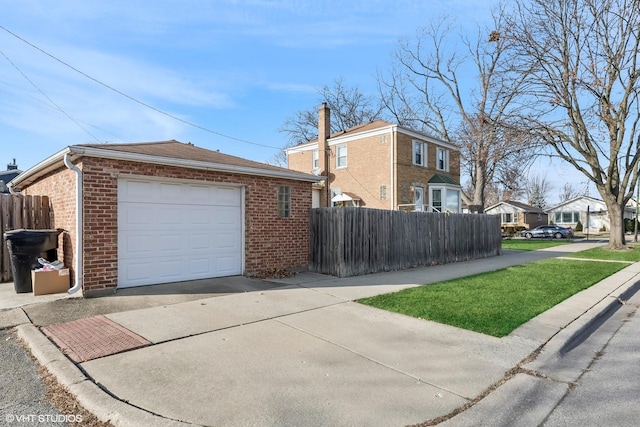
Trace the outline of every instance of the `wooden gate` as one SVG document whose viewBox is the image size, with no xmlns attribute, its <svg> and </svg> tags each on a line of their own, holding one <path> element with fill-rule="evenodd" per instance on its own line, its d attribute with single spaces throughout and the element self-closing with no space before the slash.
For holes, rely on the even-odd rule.
<svg viewBox="0 0 640 427">
<path fill-rule="evenodd" d="M 7 282 L 12 280 L 11 267 L 7 246 L 4 237 L 4 232 L 16 229 L 51 229 L 51 213 L 48 196 L 29 196 L 5 194 L 0 194 L 0 235 L 2 239 L 2 244 L 0 247 L 0 282 Z"/>
</svg>

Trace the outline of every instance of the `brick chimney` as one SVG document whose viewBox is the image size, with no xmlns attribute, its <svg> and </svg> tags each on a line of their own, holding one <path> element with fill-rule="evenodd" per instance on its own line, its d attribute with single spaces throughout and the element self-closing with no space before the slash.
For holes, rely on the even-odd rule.
<svg viewBox="0 0 640 427">
<path fill-rule="evenodd" d="M 320 203 L 321 207 L 326 207 L 330 205 L 331 192 L 329 183 L 330 167 L 330 150 L 328 144 L 328 139 L 330 135 L 330 110 L 326 103 L 322 103 L 322 104 L 318 111 L 318 149 L 319 167 L 321 171 L 321 175 L 326 177 L 325 182 L 325 191 L 322 192 Z"/>
<path fill-rule="evenodd" d="M 13 162 L 14 163 L 7 164 L 7 170 L 17 170 L 18 168 L 16 163 L 16 159 L 14 157 Z"/>
</svg>

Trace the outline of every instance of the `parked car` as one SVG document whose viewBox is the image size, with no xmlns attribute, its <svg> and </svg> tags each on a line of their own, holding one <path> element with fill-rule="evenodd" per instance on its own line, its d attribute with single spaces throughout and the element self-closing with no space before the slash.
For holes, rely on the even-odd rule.
<svg viewBox="0 0 640 427">
<path fill-rule="evenodd" d="M 525 230 L 521 232 L 521 236 L 527 238 L 527 239 L 540 237 L 553 238 L 569 238 L 573 237 L 573 231 L 564 227 L 553 225 L 543 225 L 529 230 Z"/>
</svg>

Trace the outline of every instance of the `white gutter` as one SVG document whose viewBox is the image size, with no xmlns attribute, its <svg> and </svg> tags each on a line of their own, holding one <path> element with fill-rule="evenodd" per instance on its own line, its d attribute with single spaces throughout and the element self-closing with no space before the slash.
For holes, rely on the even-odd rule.
<svg viewBox="0 0 640 427">
<path fill-rule="evenodd" d="M 73 287 L 69 289 L 68 293 L 72 294 L 79 290 L 82 286 L 83 276 L 82 272 L 83 270 L 83 224 L 83 189 L 82 171 L 70 161 L 70 152 L 66 152 L 63 159 L 65 166 L 76 173 L 76 228 L 75 255 L 74 260 L 75 264 L 74 268 L 75 272 L 74 277 L 75 278 Z"/>
<path fill-rule="evenodd" d="M 397 127 L 393 127 L 391 130 L 390 153 L 390 198 L 391 210 L 396 210 L 395 189 L 396 182 L 395 179 L 396 170 L 395 147 L 396 140 L 395 136 Z"/>
</svg>

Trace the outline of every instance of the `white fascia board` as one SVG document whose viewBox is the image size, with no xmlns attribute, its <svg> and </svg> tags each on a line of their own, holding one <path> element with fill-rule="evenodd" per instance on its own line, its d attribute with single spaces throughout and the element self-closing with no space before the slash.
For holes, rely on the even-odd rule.
<svg viewBox="0 0 640 427">
<path fill-rule="evenodd" d="M 93 157 L 106 158 L 114 160 L 121 160 L 181 167 L 193 169 L 242 174 L 247 175 L 254 175 L 267 177 L 289 179 L 312 182 L 318 182 L 325 178 L 299 172 L 273 170 L 258 168 L 190 160 L 162 157 L 150 155 L 87 147 L 72 146 L 70 151 L 89 157 Z"/>
<path fill-rule="evenodd" d="M 333 146 L 346 143 L 364 138 L 387 134 L 396 131 L 407 135 L 413 138 L 419 139 L 452 150 L 459 151 L 459 147 L 436 138 L 429 135 L 410 130 L 394 124 L 366 131 L 358 132 L 353 134 L 336 136 L 327 139 L 328 146 Z M 285 150 L 287 155 L 295 153 L 314 150 L 318 147 L 317 141 L 298 145 Z"/>
<path fill-rule="evenodd" d="M 414 131 L 413 130 L 397 126 L 397 131 L 405 134 L 412 137 L 412 138 L 416 138 L 424 140 L 451 150 L 459 151 L 459 147 L 432 136 L 422 133 Z"/>
<path fill-rule="evenodd" d="M 20 189 L 20 183 L 29 184 L 38 178 L 62 166 L 63 166 L 63 159 L 66 154 L 71 152 L 70 147 L 65 147 L 65 148 L 50 156 L 28 169 L 19 175 L 10 182 L 9 187 L 16 189 Z"/>
<path fill-rule="evenodd" d="M 290 154 L 308 151 L 311 151 L 318 148 L 318 142 L 316 141 L 317 142 L 306 143 L 302 144 L 286 149 L 285 150 L 286 155 L 290 155 Z"/>
</svg>

